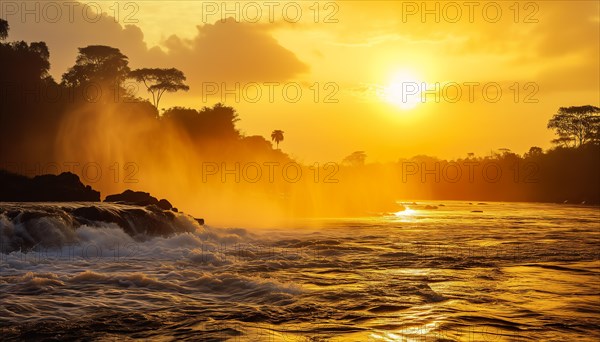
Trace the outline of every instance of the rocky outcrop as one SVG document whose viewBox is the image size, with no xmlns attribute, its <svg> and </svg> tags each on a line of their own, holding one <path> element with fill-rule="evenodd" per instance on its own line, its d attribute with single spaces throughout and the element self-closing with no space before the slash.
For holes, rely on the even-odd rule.
<svg viewBox="0 0 600 342">
<path fill-rule="evenodd" d="M 153 205 L 143 207 L 139 206 L 111 203 L 93 202 L 60 203 L 56 202 L 50 203 L 0 202 L 0 215 L 2 216 L 0 253 L 9 253 L 15 251 L 29 251 L 37 247 L 45 250 L 83 241 L 78 237 L 77 230 L 85 226 L 97 229 L 119 227 L 136 241 L 144 241 L 153 237 L 160 236 L 165 237 L 180 233 L 191 232 L 195 231 L 195 226 L 190 224 L 194 217 L 184 214 L 162 209 Z"/>
<path fill-rule="evenodd" d="M 169 201 L 165 199 L 161 199 L 160 201 L 159 199 L 157 206 L 162 209 L 165 210 L 170 210 L 174 209 L 170 202 Z M 174 210 L 172 211 L 176 211 L 178 210 Z"/>
<path fill-rule="evenodd" d="M 100 193 L 87 186 L 82 183 L 77 175 L 69 172 L 62 173 L 59 175 L 42 175 L 31 178 L 6 171 L 0 169 L 0 201 L 9 202 L 68 202 L 81 201 L 88 202 L 100 201 Z"/>
<path fill-rule="evenodd" d="M 155 206 L 163 210 L 170 210 L 177 211 L 168 200 L 164 199 L 159 200 L 155 197 L 151 196 L 149 193 L 140 191 L 133 191 L 129 189 L 120 194 L 116 194 L 107 196 L 104 202 L 109 202 L 125 204 L 144 206 Z"/>
<path fill-rule="evenodd" d="M 144 227 L 152 234 L 159 232 L 168 234 L 173 232 L 155 222 L 172 222 L 179 211 L 166 199 L 158 199 L 146 192 L 127 190 L 122 193 L 107 196 L 104 202 L 139 206 L 144 208 L 129 208 L 117 214 L 99 204 L 85 205 L 72 210 L 67 207 L 63 209 L 77 221 L 82 224 L 97 222 L 115 223 L 131 234 L 138 234 L 140 227 Z M 100 192 L 94 190 L 89 186 L 85 186 L 75 174 L 69 172 L 58 175 L 43 175 L 32 178 L 0 170 L 0 202 L 100 202 Z M 204 219 L 195 219 L 200 224 L 204 224 Z M 14 213 L 10 211 L 5 213 L 9 215 Z"/>
<path fill-rule="evenodd" d="M 142 206 L 153 205 L 157 205 L 160 201 L 146 192 L 139 191 L 125 190 L 123 193 L 119 194 L 110 195 L 105 198 L 104 202 L 109 202 L 127 204 L 138 205 Z"/>
</svg>

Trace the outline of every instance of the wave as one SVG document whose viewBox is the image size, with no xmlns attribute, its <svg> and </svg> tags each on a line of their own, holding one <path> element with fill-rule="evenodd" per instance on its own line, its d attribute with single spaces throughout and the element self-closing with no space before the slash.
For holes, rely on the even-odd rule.
<svg viewBox="0 0 600 342">
<path fill-rule="evenodd" d="M 68 244 L 91 241 L 102 244 L 104 240 L 142 241 L 155 236 L 170 236 L 174 234 L 196 231 L 200 226 L 193 217 L 185 214 L 161 209 L 155 206 L 142 206 L 108 203 L 72 202 L 68 203 L 0 203 L 0 245 L 2 253 L 9 253 L 15 251 L 28 251 L 40 246 L 46 248 L 60 248 Z M 97 230 L 92 228 L 104 228 L 104 230 Z"/>
</svg>

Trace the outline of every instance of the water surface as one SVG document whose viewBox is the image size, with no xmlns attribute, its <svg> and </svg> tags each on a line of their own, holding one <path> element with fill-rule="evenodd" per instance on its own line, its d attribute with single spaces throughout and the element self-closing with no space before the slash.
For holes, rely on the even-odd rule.
<svg viewBox="0 0 600 342">
<path fill-rule="evenodd" d="M 102 340 L 141 339 L 227 341 L 556 341 L 597 341 L 600 337 L 600 209 L 592 207 L 522 203 L 473 203 L 448 201 L 409 203 L 403 212 L 372 217 L 299 222 L 294 229 L 249 230 L 241 228 L 195 227 L 196 231 L 161 237 L 128 235 L 115 224 L 83 225 L 59 244 L 41 245 L 26 252 L 5 250 L 0 256 L 0 322 L 3 339 L 65 339 L 78 338 Z M 9 233 L 23 229 L 14 221 L 0 214 L 4 243 L 11 237 Z M 60 219 L 46 218 L 38 224 L 48 231 L 65 230 Z M 57 209 L 58 204 L 37 204 L 45 207 Z"/>
</svg>

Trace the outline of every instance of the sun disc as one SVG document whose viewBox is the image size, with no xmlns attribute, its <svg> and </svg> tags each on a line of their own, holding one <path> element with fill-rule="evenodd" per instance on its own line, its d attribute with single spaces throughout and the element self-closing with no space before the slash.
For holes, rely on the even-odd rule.
<svg viewBox="0 0 600 342">
<path fill-rule="evenodd" d="M 421 102 L 421 91 L 420 91 L 422 83 L 419 79 L 410 72 L 403 71 L 398 73 L 393 77 L 388 85 L 383 88 L 382 97 L 385 101 L 405 110 L 412 109 L 416 107 Z"/>
</svg>

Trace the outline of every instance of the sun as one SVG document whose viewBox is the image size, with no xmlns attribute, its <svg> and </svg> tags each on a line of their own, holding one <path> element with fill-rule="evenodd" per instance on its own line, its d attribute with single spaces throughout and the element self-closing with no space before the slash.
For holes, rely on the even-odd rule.
<svg viewBox="0 0 600 342">
<path fill-rule="evenodd" d="M 418 104 L 422 102 L 421 95 L 421 91 L 423 82 L 411 71 L 400 71 L 393 75 L 388 85 L 384 87 L 381 92 L 380 97 L 385 101 L 396 106 L 401 109 L 405 110 L 414 109 Z"/>
</svg>

